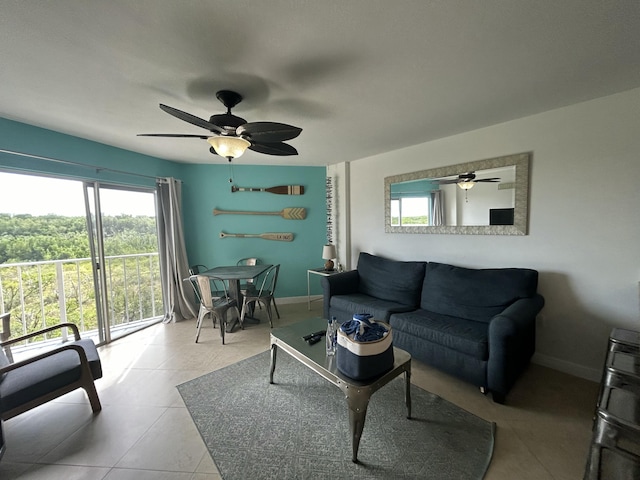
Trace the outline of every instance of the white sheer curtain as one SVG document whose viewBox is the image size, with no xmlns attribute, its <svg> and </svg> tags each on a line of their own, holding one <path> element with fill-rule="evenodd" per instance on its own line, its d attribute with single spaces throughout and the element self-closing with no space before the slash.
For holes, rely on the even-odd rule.
<svg viewBox="0 0 640 480">
<path fill-rule="evenodd" d="M 431 226 L 442 226 L 446 224 L 445 215 L 443 193 L 441 190 L 431 191 L 432 207 L 432 213 L 431 217 L 432 219 Z"/>
<path fill-rule="evenodd" d="M 159 253 L 162 281 L 162 286 L 165 302 L 164 323 L 175 322 L 197 316 L 194 306 L 195 298 L 190 285 L 182 280 L 189 276 L 183 228 L 181 192 L 181 182 L 170 177 L 158 179 L 157 187 L 158 205 L 158 231 Z"/>
</svg>

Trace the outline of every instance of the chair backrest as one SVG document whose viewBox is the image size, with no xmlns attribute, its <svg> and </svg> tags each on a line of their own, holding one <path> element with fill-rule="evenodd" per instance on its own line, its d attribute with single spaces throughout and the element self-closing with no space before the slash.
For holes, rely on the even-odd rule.
<svg viewBox="0 0 640 480">
<path fill-rule="evenodd" d="M 247 257 L 249 258 L 244 258 L 237 261 L 236 265 L 238 266 L 245 265 L 249 265 L 251 266 L 261 264 L 261 260 L 259 258 L 253 257 Z"/>
<path fill-rule="evenodd" d="M 200 295 L 201 304 L 208 309 L 212 309 L 213 301 L 211 291 L 211 285 L 210 278 L 206 276 L 200 275 L 194 275 L 196 284 L 197 284 L 199 289 Z"/>
<path fill-rule="evenodd" d="M 206 308 L 210 310 L 214 308 L 214 299 L 212 293 L 212 286 L 217 295 L 220 296 L 216 298 L 223 298 L 228 299 L 229 297 L 226 282 L 221 278 L 199 275 L 195 275 L 195 280 L 200 290 L 201 304 Z"/>
<path fill-rule="evenodd" d="M 197 265 L 193 265 L 189 267 L 189 274 L 192 275 L 197 275 L 209 269 L 208 268 L 208 267 L 204 265 L 198 264 Z"/>
<path fill-rule="evenodd" d="M 255 257 L 247 257 L 249 258 L 244 258 L 237 261 L 236 265 L 239 266 L 243 265 L 254 266 L 262 263 L 260 259 Z M 244 282 L 248 285 L 254 285 L 255 283 L 255 279 L 248 279 Z"/>
<path fill-rule="evenodd" d="M 278 274 L 279 272 L 280 264 L 276 264 L 278 265 L 273 265 L 262 274 L 258 277 L 258 281 L 256 285 L 260 285 L 258 296 L 263 296 L 268 294 L 273 295 L 276 286 Z"/>
<path fill-rule="evenodd" d="M 277 264 L 275 267 L 275 272 L 271 287 L 270 289 L 272 294 L 274 294 L 276 287 L 278 277 L 279 273 L 280 264 Z"/>
<path fill-rule="evenodd" d="M 198 303 L 202 303 L 202 299 L 201 297 L 199 285 L 198 286 L 196 275 L 191 274 L 188 278 L 182 280 L 185 281 L 189 281 L 193 289 L 196 299 Z"/>
</svg>

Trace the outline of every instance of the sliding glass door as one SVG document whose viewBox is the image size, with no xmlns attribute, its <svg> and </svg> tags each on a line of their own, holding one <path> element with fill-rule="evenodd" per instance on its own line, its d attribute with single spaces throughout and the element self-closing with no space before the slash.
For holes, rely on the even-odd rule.
<svg viewBox="0 0 640 480">
<path fill-rule="evenodd" d="M 163 314 L 163 307 L 156 224 L 155 193 L 149 190 L 127 188 L 88 182 L 84 186 L 90 238 L 90 245 L 97 307 L 99 311 L 101 340 L 108 342 L 121 336 L 160 320 Z"/>
<path fill-rule="evenodd" d="M 102 343 L 160 320 L 163 315 L 163 302 L 157 244 L 155 198 L 155 189 L 129 188 L 68 179 L 0 172 L 0 313 L 11 312 L 11 329 L 13 337 L 63 322 L 74 322 L 84 335 Z"/>
</svg>

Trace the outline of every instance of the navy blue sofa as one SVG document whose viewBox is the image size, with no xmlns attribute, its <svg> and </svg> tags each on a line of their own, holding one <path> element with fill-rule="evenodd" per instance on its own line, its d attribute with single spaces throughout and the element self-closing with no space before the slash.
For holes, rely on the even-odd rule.
<svg viewBox="0 0 640 480">
<path fill-rule="evenodd" d="M 505 397 L 517 379 L 526 368 L 535 350 L 535 318 L 544 305 L 544 298 L 537 293 L 538 271 L 521 268 L 471 269 L 441 263 L 413 261 L 405 262 L 388 259 L 362 252 L 359 257 L 357 269 L 322 278 L 325 318 L 336 317 L 340 323 L 351 319 L 354 313 L 370 313 L 377 320 L 388 322 L 392 326 L 394 345 L 407 351 L 416 359 L 478 386 L 484 393 L 491 392 L 495 402 L 504 403 Z"/>
</svg>

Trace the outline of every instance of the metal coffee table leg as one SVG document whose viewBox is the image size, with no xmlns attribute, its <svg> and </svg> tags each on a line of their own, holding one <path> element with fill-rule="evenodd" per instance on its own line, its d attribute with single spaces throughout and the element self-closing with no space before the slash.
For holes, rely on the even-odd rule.
<svg viewBox="0 0 640 480">
<path fill-rule="evenodd" d="M 351 388 L 345 385 L 346 388 L 342 388 L 345 394 L 349 409 L 350 430 L 352 435 L 352 462 L 357 463 L 357 456 L 360 442 L 365 422 L 367 409 L 370 397 L 372 393 L 368 388 L 363 389 Z"/>
<path fill-rule="evenodd" d="M 410 363 L 404 373 L 405 379 L 405 401 L 407 408 L 407 418 L 411 420 L 411 405 L 410 382 L 410 378 L 411 376 Z"/>
<path fill-rule="evenodd" d="M 270 372 L 270 384 L 273 384 L 273 378 L 276 364 L 277 350 L 278 346 L 275 343 L 271 344 L 271 351 Z"/>
</svg>

